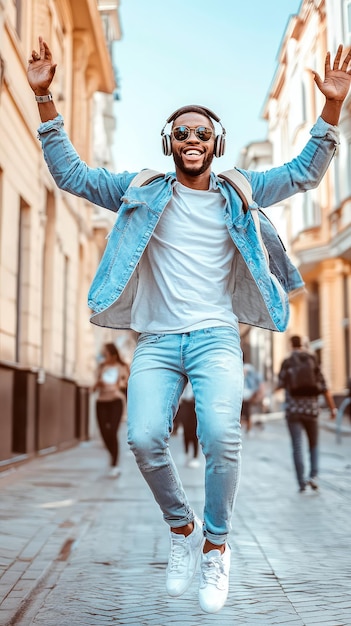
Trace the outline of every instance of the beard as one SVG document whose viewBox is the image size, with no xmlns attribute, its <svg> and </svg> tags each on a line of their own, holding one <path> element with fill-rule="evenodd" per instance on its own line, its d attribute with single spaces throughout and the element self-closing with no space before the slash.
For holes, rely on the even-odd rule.
<svg viewBox="0 0 351 626">
<path fill-rule="evenodd" d="M 184 165 L 181 154 L 177 153 L 173 153 L 174 162 L 178 169 L 183 173 L 189 176 L 195 177 L 200 175 L 206 171 L 210 167 L 214 157 L 214 153 L 208 153 L 205 158 L 202 165 L 195 167 L 188 167 Z"/>
</svg>

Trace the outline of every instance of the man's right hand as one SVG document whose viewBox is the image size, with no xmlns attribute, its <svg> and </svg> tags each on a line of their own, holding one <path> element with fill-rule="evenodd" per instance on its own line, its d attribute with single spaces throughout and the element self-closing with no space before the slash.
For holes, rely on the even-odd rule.
<svg viewBox="0 0 351 626">
<path fill-rule="evenodd" d="M 42 37 L 39 37 L 39 53 L 33 49 L 32 55 L 28 63 L 27 75 L 28 81 L 33 91 L 37 95 L 46 95 L 48 92 L 54 76 L 57 64 L 52 64 L 52 54 L 47 44 Z"/>
</svg>

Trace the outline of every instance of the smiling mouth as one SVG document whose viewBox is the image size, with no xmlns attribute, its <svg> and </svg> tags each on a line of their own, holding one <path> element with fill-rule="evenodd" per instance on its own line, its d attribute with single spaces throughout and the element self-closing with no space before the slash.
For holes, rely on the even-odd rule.
<svg viewBox="0 0 351 626">
<path fill-rule="evenodd" d="M 186 157 L 198 157 L 203 155 L 202 151 L 197 149 L 186 149 L 188 150 L 184 150 L 183 153 Z"/>
</svg>

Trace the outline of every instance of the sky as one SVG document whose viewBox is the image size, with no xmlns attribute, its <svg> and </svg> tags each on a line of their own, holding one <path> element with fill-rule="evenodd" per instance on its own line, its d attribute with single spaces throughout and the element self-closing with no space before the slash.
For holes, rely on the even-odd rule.
<svg viewBox="0 0 351 626">
<path fill-rule="evenodd" d="M 172 157 L 163 157 L 161 143 L 161 130 L 171 113 L 185 104 L 201 104 L 217 114 L 226 130 L 226 150 L 224 156 L 213 161 L 213 170 L 217 173 L 234 166 L 242 148 L 249 143 L 266 139 L 267 126 L 261 115 L 277 66 L 278 53 L 290 16 L 298 12 L 301 0 L 222 0 L 121 0 L 119 12 L 123 38 L 114 44 L 113 53 L 118 72 L 120 100 L 115 103 L 117 125 L 113 153 L 117 172 L 127 170 L 135 172 L 143 168 L 170 171 L 174 170 Z"/>
</svg>

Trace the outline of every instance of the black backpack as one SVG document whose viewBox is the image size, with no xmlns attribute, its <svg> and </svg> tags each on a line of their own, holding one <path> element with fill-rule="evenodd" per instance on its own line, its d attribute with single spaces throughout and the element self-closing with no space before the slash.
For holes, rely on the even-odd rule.
<svg viewBox="0 0 351 626">
<path fill-rule="evenodd" d="M 289 362 L 287 372 L 287 388 L 291 396 L 317 396 L 322 392 L 321 383 L 319 375 L 319 367 L 315 357 L 309 353 L 300 351 L 302 352 L 294 352 L 289 359 Z"/>
</svg>

